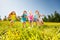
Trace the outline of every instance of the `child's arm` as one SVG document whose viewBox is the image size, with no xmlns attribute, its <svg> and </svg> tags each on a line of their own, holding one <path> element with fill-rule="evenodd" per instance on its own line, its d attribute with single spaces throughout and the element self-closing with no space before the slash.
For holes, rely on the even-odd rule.
<svg viewBox="0 0 60 40">
<path fill-rule="evenodd" d="M 28 16 L 26 15 L 23 17 L 28 18 Z"/>
<path fill-rule="evenodd" d="M 40 16 L 44 16 L 42 13 Z"/>
</svg>

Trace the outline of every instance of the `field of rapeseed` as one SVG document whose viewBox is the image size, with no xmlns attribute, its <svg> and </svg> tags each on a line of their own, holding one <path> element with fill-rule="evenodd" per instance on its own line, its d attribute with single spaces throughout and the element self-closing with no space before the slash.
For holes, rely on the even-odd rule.
<svg viewBox="0 0 60 40">
<path fill-rule="evenodd" d="M 25 28 L 23 28 L 21 23 L 19 22 L 15 22 L 12 26 L 9 21 L 3 21 L 1 22 L 0 23 L 0 40 L 60 40 L 60 23 L 55 23 L 49 22 L 45 22 L 43 26 L 39 26 L 39 27 L 35 25 L 35 22 L 34 25 L 36 26 L 32 27 L 29 27 L 29 25 L 28 21 Z"/>
</svg>

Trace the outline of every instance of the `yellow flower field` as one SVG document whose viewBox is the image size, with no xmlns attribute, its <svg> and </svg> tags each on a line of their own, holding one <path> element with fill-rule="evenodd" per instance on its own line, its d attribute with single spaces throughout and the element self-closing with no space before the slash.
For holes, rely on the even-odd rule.
<svg viewBox="0 0 60 40">
<path fill-rule="evenodd" d="M 52 22 L 44 22 L 44 25 L 52 26 L 50 25 L 56 26 L 60 26 L 60 23 Z"/>
<path fill-rule="evenodd" d="M 39 27 L 35 25 L 35 22 L 34 25 L 36 26 L 32 27 L 29 27 L 29 25 L 28 21 L 25 28 L 22 27 L 22 23 L 17 21 L 18 22 L 15 22 L 12 26 L 9 21 L 3 21 L 1 22 L 0 23 L 0 40 L 60 40 L 60 23 L 46 22 L 45 21 L 43 26 L 39 26 Z"/>
</svg>

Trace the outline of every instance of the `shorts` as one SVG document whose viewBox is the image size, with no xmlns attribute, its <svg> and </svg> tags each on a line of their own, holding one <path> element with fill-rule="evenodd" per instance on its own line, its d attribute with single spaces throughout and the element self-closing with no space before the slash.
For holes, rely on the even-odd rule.
<svg viewBox="0 0 60 40">
<path fill-rule="evenodd" d="M 29 20 L 30 24 L 33 20 Z"/>
<path fill-rule="evenodd" d="M 21 22 L 26 22 L 26 20 L 21 20 Z"/>
<path fill-rule="evenodd" d="M 39 21 L 44 21 L 41 19 L 39 19 Z"/>
<path fill-rule="evenodd" d="M 21 22 L 26 22 L 26 18 L 21 18 Z"/>
<path fill-rule="evenodd" d="M 38 21 L 38 19 L 36 18 L 34 18 L 34 22 Z"/>
<path fill-rule="evenodd" d="M 38 22 L 44 21 L 42 19 L 38 18 L 34 18 L 34 22 L 40 21 Z"/>
<path fill-rule="evenodd" d="M 39 22 L 40 22 L 44 21 L 40 18 L 39 20 L 38 18 Z"/>
</svg>

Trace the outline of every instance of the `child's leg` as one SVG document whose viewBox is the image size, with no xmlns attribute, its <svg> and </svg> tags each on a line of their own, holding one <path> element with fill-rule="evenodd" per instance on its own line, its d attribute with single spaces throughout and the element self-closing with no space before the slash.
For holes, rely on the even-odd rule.
<svg viewBox="0 0 60 40">
<path fill-rule="evenodd" d="M 36 26 L 38 26 L 38 21 L 36 21 Z"/>
<path fill-rule="evenodd" d="M 37 26 L 41 25 L 39 23 L 39 19 L 37 19 Z"/>
<path fill-rule="evenodd" d="M 43 26 L 44 23 L 42 19 L 41 23 Z"/>
<path fill-rule="evenodd" d="M 29 19 L 29 24 L 31 28 L 31 21 Z"/>
<path fill-rule="evenodd" d="M 37 26 L 40 26 L 39 21 L 37 21 Z"/>
<path fill-rule="evenodd" d="M 24 28 L 26 26 L 26 22 L 23 22 L 22 26 L 23 25 Z"/>
<path fill-rule="evenodd" d="M 38 26 L 41 26 L 41 20 L 39 18 Z"/>
<path fill-rule="evenodd" d="M 11 26 L 13 26 L 14 22 L 12 19 L 10 22 Z"/>
<path fill-rule="evenodd" d="M 24 27 L 26 27 L 26 22 L 23 23 L 25 24 Z"/>
<path fill-rule="evenodd" d="M 31 28 L 31 21 L 29 21 L 30 25 Z"/>
<path fill-rule="evenodd" d="M 37 26 L 37 22 L 38 24 L 37 19 L 35 19 L 35 21 L 36 25 L 34 26 Z"/>
<path fill-rule="evenodd" d="M 24 26 L 24 21 L 22 24 L 23 28 Z"/>
<path fill-rule="evenodd" d="M 34 24 L 32 20 L 32 28 Z"/>
<path fill-rule="evenodd" d="M 44 23 L 43 21 L 40 21 L 40 22 L 41 27 Z"/>
<path fill-rule="evenodd" d="M 39 26 L 41 26 L 41 21 L 39 21 Z"/>
<path fill-rule="evenodd" d="M 38 26 L 38 21 L 36 21 L 36 26 Z"/>
<path fill-rule="evenodd" d="M 38 19 L 34 19 L 36 24 L 35 26 L 38 26 L 38 21 L 39 23 Z"/>
<path fill-rule="evenodd" d="M 37 26 L 40 26 L 40 22 L 38 21 L 37 25 L 38 24 Z"/>
<path fill-rule="evenodd" d="M 23 28 L 24 26 L 24 21 L 22 24 Z"/>
<path fill-rule="evenodd" d="M 30 26 L 33 27 L 33 21 L 31 19 L 30 24 Z"/>
</svg>

